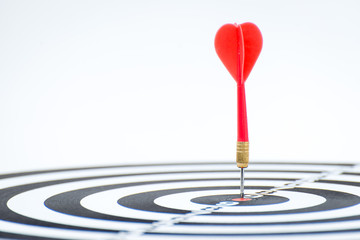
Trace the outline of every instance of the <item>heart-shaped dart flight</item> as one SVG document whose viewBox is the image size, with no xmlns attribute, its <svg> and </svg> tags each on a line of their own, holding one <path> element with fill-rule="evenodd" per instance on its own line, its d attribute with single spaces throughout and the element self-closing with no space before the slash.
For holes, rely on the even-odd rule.
<svg viewBox="0 0 360 240">
<path fill-rule="evenodd" d="M 239 83 L 244 83 L 248 77 L 261 51 L 263 42 L 261 32 L 255 24 L 247 22 L 239 25 L 237 24 L 226 24 L 220 28 L 216 34 L 215 39 L 215 48 L 218 55 L 221 60 L 234 79 Z"/>
</svg>

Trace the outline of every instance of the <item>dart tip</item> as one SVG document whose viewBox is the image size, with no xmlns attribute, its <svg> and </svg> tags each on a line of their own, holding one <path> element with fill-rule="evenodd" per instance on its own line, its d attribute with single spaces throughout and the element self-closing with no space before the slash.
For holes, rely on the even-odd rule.
<svg viewBox="0 0 360 240">
<path fill-rule="evenodd" d="M 244 198 L 244 168 L 240 168 L 240 197 L 241 199 Z"/>
</svg>

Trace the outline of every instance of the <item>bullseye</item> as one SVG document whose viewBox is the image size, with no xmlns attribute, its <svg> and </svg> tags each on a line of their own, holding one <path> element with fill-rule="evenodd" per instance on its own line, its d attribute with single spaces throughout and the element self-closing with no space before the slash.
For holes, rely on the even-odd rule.
<svg viewBox="0 0 360 240">
<path fill-rule="evenodd" d="M 233 199 L 232 200 L 232 201 L 236 201 L 241 202 L 246 201 L 250 201 L 253 199 L 249 198 L 235 198 Z"/>
</svg>

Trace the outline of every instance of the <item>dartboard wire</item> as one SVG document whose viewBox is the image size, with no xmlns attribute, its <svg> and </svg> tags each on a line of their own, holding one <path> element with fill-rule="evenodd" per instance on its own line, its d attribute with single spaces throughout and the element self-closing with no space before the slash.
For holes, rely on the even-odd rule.
<svg viewBox="0 0 360 240">
<path fill-rule="evenodd" d="M 141 236 L 147 233 L 153 232 L 159 228 L 165 226 L 169 226 L 189 220 L 191 218 L 202 215 L 209 214 L 213 213 L 227 207 L 237 205 L 237 202 L 231 201 L 224 201 L 218 203 L 211 207 L 206 207 L 199 210 L 194 210 L 181 216 L 159 221 L 155 221 L 147 227 L 129 231 L 120 231 L 113 237 L 105 240 L 133 240 L 140 239 Z M 311 183 L 319 181 L 326 178 L 330 176 L 335 176 L 340 175 L 345 172 L 351 170 L 355 168 L 360 167 L 360 163 L 359 165 L 348 166 L 337 169 L 330 171 L 325 171 L 320 173 L 315 176 L 301 179 L 291 182 L 266 190 L 262 190 L 254 193 L 249 197 L 257 197 L 255 198 L 263 197 L 267 195 L 270 195 L 282 190 L 291 189 L 298 187 L 306 183 Z"/>
<path fill-rule="evenodd" d="M 232 206 L 237 204 L 236 202 L 228 201 L 223 201 L 225 202 L 220 202 L 218 203 L 214 206 L 210 207 L 206 207 L 199 210 L 194 210 L 189 213 L 183 214 L 183 216 L 178 217 L 174 217 L 169 219 L 158 221 L 153 222 L 149 227 L 137 229 L 138 230 L 128 231 L 124 231 L 117 233 L 115 237 L 106 240 L 122 240 L 139 239 L 140 236 L 148 232 L 152 232 L 158 228 L 165 226 L 171 226 L 175 224 L 183 222 L 193 217 L 206 214 L 210 214 L 216 211 L 218 211 L 224 208 L 225 207 Z"/>
<path fill-rule="evenodd" d="M 266 190 L 262 190 L 253 194 L 258 195 L 258 197 L 261 197 L 266 195 L 273 194 L 281 190 L 290 189 L 292 189 L 300 186 L 306 183 L 311 183 L 319 181 L 326 178 L 330 176 L 340 175 L 345 172 L 349 170 L 353 169 L 357 167 L 360 167 L 360 163 L 359 165 L 355 165 L 350 167 L 344 167 L 332 171 L 328 171 L 322 172 L 319 174 L 315 176 L 310 177 L 297 180 L 292 182 L 286 183 L 280 186 L 276 187 Z"/>
</svg>

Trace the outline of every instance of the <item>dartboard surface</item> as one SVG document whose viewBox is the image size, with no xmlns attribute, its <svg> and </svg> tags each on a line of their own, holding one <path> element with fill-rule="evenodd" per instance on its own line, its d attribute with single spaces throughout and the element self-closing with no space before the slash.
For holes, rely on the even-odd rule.
<svg viewBox="0 0 360 240">
<path fill-rule="evenodd" d="M 6 239 L 145 239 L 165 239 L 169 240 L 196 239 L 302 239 L 360 239 L 360 166 L 353 164 L 313 163 L 292 163 L 258 162 L 252 163 L 246 171 L 246 193 L 249 201 L 234 201 L 239 195 L 239 172 L 233 163 L 195 163 L 128 165 L 55 170 L 19 173 L 0 175 L 0 237 Z"/>
</svg>

